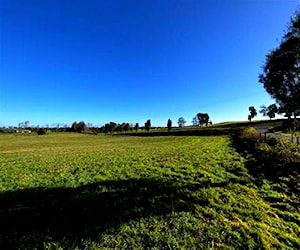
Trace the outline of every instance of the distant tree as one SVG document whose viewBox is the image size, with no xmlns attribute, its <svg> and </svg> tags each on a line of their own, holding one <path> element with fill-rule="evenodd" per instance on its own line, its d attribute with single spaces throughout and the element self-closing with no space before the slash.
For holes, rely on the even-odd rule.
<svg viewBox="0 0 300 250">
<path fill-rule="evenodd" d="M 183 117 L 179 117 L 181 118 L 178 118 L 178 122 L 177 122 L 179 127 L 184 127 L 184 126 L 186 122 L 184 118 Z"/>
<path fill-rule="evenodd" d="M 194 118 L 193 116 L 192 125 L 195 126 L 199 126 L 199 121 L 197 116 L 195 116 Z"/>
<path fill-rule="evenodd" d="M 146 121 L 145 126 L 145 128 L 148 132 L 150 130 L 151 126 L 151 120 L 150 119 Z"/>
<path fill-rule="evenodd" d="M 103 132 L 106 133 L 108 133 L 110 130 L 110 124 L 108 123 L 106 123 L 103 128 Z"/>
<path fill-rule="evenodd" d="M 115 131 L 116 131 L 117 124 L 114 122 L 110 122 L 109 125 L 109 132 L 112 133 Z"/>
<path fill-rule="evenodd" d="M 210 116 L 209 118 L 209 115 L 206 113 L 204 113 L 203 116 L 203 121 L 206 126 L 208 126 Z"/>
<path fill-rule="evenodd" d="M 80 123 L 75 122 L 72 124 L 71 131 L 73 132 L 82 133 L 87 132 L 88 129 L 86 125 L 83 121 L 78 122 Z"/>
<path fill-rule="evenodd" d="M 25 121 L 24 123 L 24 127 L 27 128 L 29 127 L 29 123 L 31 123 L 29 121 Z"/>
<path fill-rule="evenodd" d="M 87 127 L 85 123 L 82 121 L 81 121 L 77 124 L 78 132 L 82 133 L 87 131 Z"/>
<path fill-rule="evenodd" d="M 45 135 L 46 134 L 46 130 L 44 128 L 41 128 L 37 129 L 37 134 L 40 135 Z"/>
<path fill-rule="evenodd" d="M 198 113 L 197 116 L 199 123 L 199 125 L 203 126 L 205 124 L 207 127 L 209 120 L 209 115 L 206 113 Z"/>
<path fill-rule="evenodd" d="M 271 50 L 266 56 L 266 60 L 263 66 L 263 73 L 259 75 L 259 82 L 262 83 L 266 91 L 274 98 L 281 108 L 281 113 L 284 109 L 284 112 L 290 120 L 292 114 L 294 116 L 295 120 L 300 111 L 300 77 L 300 12 L 299 8 L 294 17 L 293 16 L 287 30 L 284 35 L 279 46 L 275 49 Z"/>
<path fill-rule="evenodd" d="M 77 132 L 77 122 L 73 122 L 72 126 L 71 127 L 71 131 L 73 132 Z"/>
<path fill-rule="evenodd" d="M 251 115 L 248 115 L 248 121 L 251 122 Z"/>
<path fill-rule="evenodd" d="M 123 128 L 123 129 L 125 132 L 129 131 L 130 127 L 130 124 L 128 123 L 124 123 Z"/>
<path fill-rule="evenodd" d="M 123 124 L 116 124 L 115 129 L 116 132 L 122 132 L 123 130 Z"/>
<path fill-rule="evenodd" d="M 135 131 L 137 132 L 139 129 L 139 123 L 136 123 L 134 127 Z"/>
<path fill-rule="evenodd" d="M 276 104 L 272 104 L 267 107 L 264 105 L 260 106 L 260 110 L 261 109 L 259 112 L 264 116 L 268 116 L 270 119 L 275 118 L 275 116 L 279 109 L 278 108 Z"/>
<path fill-rule="evenodd" d="M 250 116 L 250 120 L 248 115 L 248 119 L 251 123 L 251 121 L 255 116 L 257 116 L 257 112 L 255 108 L 256 107 L 250 106 L 249 108 Z"/>
<path fill-rule="evenodd" d="M 269 108 L 269 112 L 268 110 L 267 115 L 270 119 L 271 120 L 273 118 L 275 118 L 277 110 L 278 109 L 273 109 L 269 107 L 271 106 L 267 107 Z"/>
<path fill-rule="evenodd" d="M 172 127 L 172 123 L 171 119 L 168 119 L 167 123 L 168 131 L 170 131 Z"/>
<path fill-rule="evenodd" d="M 268 111 L 268 107 L 264 106 L 266 105 L 261 105 L 260 108 L 259 114 L 260 112 L 263 116 L 267 116 Z"/>
<path fill-rule="evenodd" d="M 100 132 L 100 129 L 98 127 L 94 126 L 90 128 L 89 128 L 92 133 L 96 135 Z"/>
</svg>

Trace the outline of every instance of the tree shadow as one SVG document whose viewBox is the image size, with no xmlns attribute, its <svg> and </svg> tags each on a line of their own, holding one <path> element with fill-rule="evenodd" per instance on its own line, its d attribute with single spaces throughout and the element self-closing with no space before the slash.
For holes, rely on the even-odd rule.
<svg viewBox="0 0 300 250">
<path fill-rule="evenodd" d="M 43 243 L 48 240 L 55 242 L 71 242 L 80 244 L 81 239 L 89 239 L 94 240 L 107 230 L 117 230 L 121 224 L 135 219 L 157 215 L 161 216 L 166 215 L 172 212 L 187 211 L 192 211 L 196 200 L 191 199 L 176 182 L 159 179 L 146 178 L 142 179 L 135 179 L 99 182 L 94 184 L 81 186 L 76 188 L 36 188 L 4 192 L 0 193 L 0 245 L 1 249 L 43 248 Z"/>
</svg>

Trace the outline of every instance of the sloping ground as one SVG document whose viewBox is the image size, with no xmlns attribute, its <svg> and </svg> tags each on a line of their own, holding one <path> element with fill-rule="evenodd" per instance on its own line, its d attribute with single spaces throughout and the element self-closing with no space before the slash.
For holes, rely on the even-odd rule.
<svg viewBox="0 0 300 250">
<path fill-rule="evenodd" d="M 248 122 L 250 121 L 236 122 L 226 122 L 213 125 L 213 127 L 222 128 L 238 128 L 251 126 L 272 127 L 280 127 L 284 125 L 287 121 L 287 119 L 274 119 L 272 120 L 262 120 L 254 121 Z"/>
<path fill-rule="evenodd" d="M 52 134 L 43 137 L 33 136 L 0 135 L 0 142 L 0 191 L 0 249 L 31 249 L 36 248 L 57 249 L 62 248 L 97 249 L 110 248 L 159 249 L 300 249 L 300 235 L 299 196 L 277 183 L 267 179 L 250 175 L 246 167 L 244 158 L 234 150 L 228 137 L 111 137 L 74 134 Z"/>
<path fill-rule="evenodd" d="M 201 128 L 199 127 L 189 128 L 178 129 L 169 131 L 168 132 L 166 128 L 165 131 L 157 131 L 145 132 L 147 131 L 141 132 L 114 134 L 117 135 L 121 135 L 140 136 L 144 137 L 163 136 L 213 136 L 224 135 L 228 135 L 232 132 L 232 128 L 210 128 L 205 127 Z"/>
</svg>

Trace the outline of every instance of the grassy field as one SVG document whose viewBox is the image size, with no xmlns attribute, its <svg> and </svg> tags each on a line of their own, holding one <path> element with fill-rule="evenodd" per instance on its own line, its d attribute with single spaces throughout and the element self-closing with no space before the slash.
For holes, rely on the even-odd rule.
<svg viewBox="0 0 300 250">
<path fill-rule="evenodd" d="M 300 227 L 299 196 L 278 190 L 278 183 L 272 183 L 264 179 L 256 180 L 248 174 L 243 158 L 232 148 L 228 137 L 144 137 L 100 136 L 77 134 L 52 133 L 44 136 L 28 135 L 0 135 L 0 249 L 7 249 L 106 249 L 261 249 L 296 249 L 300 247 Z"/>
</svg>

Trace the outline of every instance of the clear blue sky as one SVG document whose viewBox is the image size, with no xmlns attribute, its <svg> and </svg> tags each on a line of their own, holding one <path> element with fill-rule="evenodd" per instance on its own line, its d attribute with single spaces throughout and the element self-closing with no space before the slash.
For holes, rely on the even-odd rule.
<svg viewBox="0 0 300 250">
<path fill-rule="evenodd" d="M 207 112 L 214 123 L 233 120 L 246 120 L 249 106 L 253 105 L 258 108 L 263 104 L 269 104 L 273 102 L 258 81 L 258 77 L 267 52 L 278 45 L 286 26 L 300 1 L 288 0 L 196 0 L 158 0 L 140 1 L 127 0 L 119 1 L 109 0 L 81 1 L 75 0 L 0 0 L 0 126 L 16 125 L 27 120 L 33 125 L 68 123 L 81 120 L 98 125 L 111 121 L 143 124 L 147 119 L 151 119 L 153 126 L 165 126 L 169 117 L 175 124 L 181 115 L 190 123 L 197 112 Z"/>
</svg>

